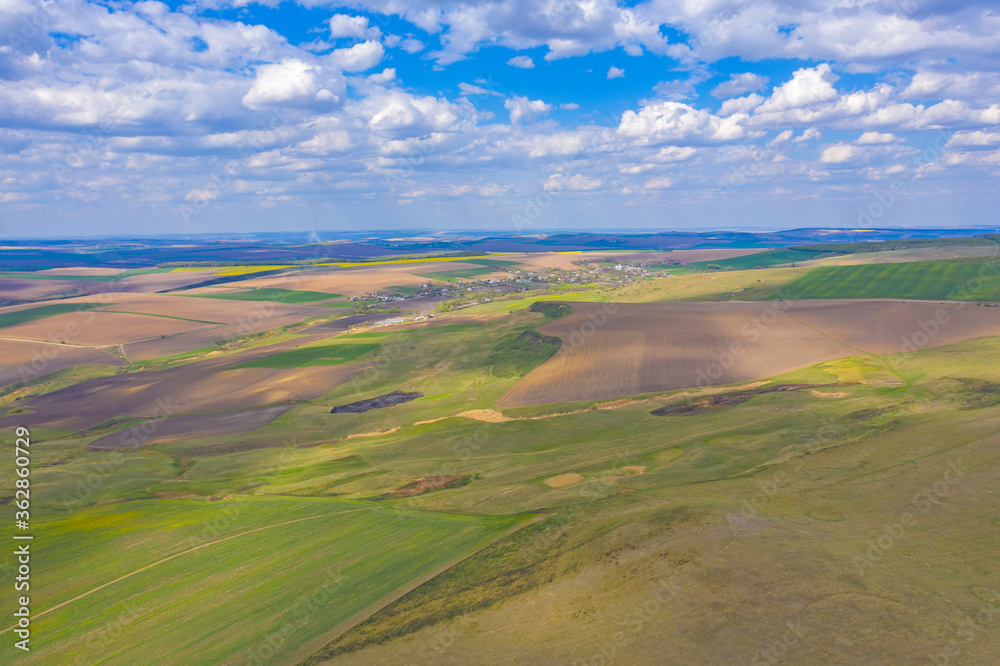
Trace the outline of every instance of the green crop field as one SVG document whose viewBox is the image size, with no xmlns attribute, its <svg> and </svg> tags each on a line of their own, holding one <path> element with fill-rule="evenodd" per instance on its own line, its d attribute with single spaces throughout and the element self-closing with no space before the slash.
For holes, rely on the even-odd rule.
<svg viewBox="0 0 1000 666">
<path fill-rule="evenodd" d="M 59 304 L 47 305 L 0 314 L 0 328 L 12 326 L 49 317 L 73 312 L 89 310 L 99 307 L 109 307 L 115 304 L 100 304 L 76 303 L 74 304 Z"/>
<path fill-rule="evenodd" d="M 285 352 L 244 364 L 238 367 L 290 368 L 323 365 L 340 365 L 356 361 L 362 356 L 378 348 L 378 343 L 356 344 L 332 342 L 333 343 L 320 343 Z"/>
<path fill-rule="evenodd" d="M 33 563 L 47 574 L 33 588 L 34 629 L 45 643 L 17 661 L 31 663 L 149 663 L 153 654 L 157 663 L 285 663 L 306 656 L 323 645 L 323 637 L 369 605 L 485 545 L 523 519 L 476 517 L 389 509 L 370 504 L 333 499 L 279 499 L 243 498 L 232 501 L 150 501 L 95 507 L 70 516 L 36 521 L 35 543 L 44 544 Z M 13 658 L 10 640 L 0 648 L 4 664 Z"/>
<path fill-rule="evenodd" d="M 923 663 L 998 594 L 1000 387 L 1000 336 L 896 355 L 858 354 L 770 378 L 754 389 L 802 383 L 796 390 L 745 395 L 746 386 L 661 392 L 623 399 L 500 409 L 496 403 L 518 380 L 552 355 L 559 343 L 535 329 L 569 312 L 565 294 L 486 304 L 467 310 L 495 315 L 482 323 L 349 333 L 263 358 L 275 368 L 371 359 L 366 372 L 249 433 L 201 435 L 123 452 L 91 451 L 88 442 L 131 424 L 155 426 L 155 419 L 116 420 L 82 433 L 36 429 L 32 453 L 34 648 L 23 663 L 313 664 L 462 663 L 504 663 L 516 644 L 520 663 L 548 663 L 555 654 L 569 663 L 662 663 L 666 644 L 678 662 L 751 663 L 779 644 L 788 663 L 869 663 L 874 653 L 886 663 Z M 786 268 L 698 275 L 638 283 L 615 293 L 637 300 L 757 297 L 818 270 Z M 993 663 L 1000 625 L 983 623 L 961 646 L 962 663 Z M 330 413 L 331 407 L 396 391 L 420 391 L 420 399 L 363 413 Z M 656 415 L 663 408 L 698 404 L 706 395 L 720 400 L 714 407 Z M 10 549 L 0 555 L 0 581 L 14 575 L 16 562 Z M 13 477 L 0 474 L 1 497 L 13 496 Z M 14 661 L 10 641 L 0 646 L 0 664 Z M 592 289 L 583 298 L 606 301 L 613 295 Z M 9 595 L 0 599 L 0 613 L 11 619 Z M 31 396 L 4 406 L 22 410 Z"/>
<path fill-rule="evenodd" d="M 342 294 L 308 291 L 290 290 L 274 288 L 262 288 L 239 292 L 216 294 L 182 294 L 191 297 L 223 299 L 227 300 L 270 301 L 282 303 L 298 304 L 342 298 Z"/>
<path fill-rule="evenodd" d="M 806 299 L 845 298 L 888 298 L 1000 302 L 1000 264 L 995 262 L 973 261 L 928 261 L 885 264 L 816 267 L 786 286 L 782 292 L 785 298 Z"/>
<path fill-rule="evenodd" d="M 776 249 L 727 259 L 689 263 L 687 266 L 704 270 L 711 270 L 709 266 L 718 266 L 724 270 L 742 270 L 758 268 L 766 268 L 811 260 L 823 256 L 823 252 L 783 249 Z"/>
</svg>

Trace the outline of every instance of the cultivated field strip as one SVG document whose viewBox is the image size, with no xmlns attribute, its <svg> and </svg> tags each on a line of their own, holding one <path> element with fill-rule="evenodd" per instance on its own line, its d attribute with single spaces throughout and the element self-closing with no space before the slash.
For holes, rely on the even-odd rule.
<svg viewBox="0 0 1000 666">
<path fill-rule="evenodd" d="M 673 303 L 617 304 L 609 315 L 607 304 L 573 303 L 575 314 L 539 327 L 539 332 L 560 337 L 564 343 L 559 353 L 524 377 L 501 400 L 499 405 L 509 407 L 623 397 L 635 394 L 762 379 L 832 359 L 854 356 L 860 352 L 889 353 L 944 345 L 970 339 L 1000 334 L 1000 309 L 957 303 L 870 301 L 789 301 L 765 303 Z M 603 326 L 593 323 L 607 317 Z"/>
</svg>

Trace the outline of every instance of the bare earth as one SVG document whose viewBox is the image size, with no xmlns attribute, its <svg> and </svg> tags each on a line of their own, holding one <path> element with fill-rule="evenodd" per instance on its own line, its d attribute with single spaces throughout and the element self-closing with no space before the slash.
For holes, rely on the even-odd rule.
<svg viewBox="0 0 1000 666">
<path fill-rule="evenodd" d="M 163 370 L 122 374 L 101 378 L 28 399 L 17 403 L 27 411 L 0 419 L 0 427 L 43 424 L 47 427 L 71 430 L 85 430 L 114 417 L 127 416 L 152 418 L 200 412 L 245 410 L 319 397 L 353 377 L 365 368 L 365 364 L 284 369 L 256 368 L 231 369 L 236 365 L 288 348 L 295 348 L 293 343 L 285 347 L 278 345 L 222 356 Z"/>
<path fill-rule="evenodd" d="M 105 350 L 41 343 L 0 340 L 0 386 L 6 386 L 23 380 L 79 365 L 103 365 L 119 367 L 126 364 L 117 356 Z"/>
<path fill-rule="evenodd" d="M 167 443 L 178 440 L 190 440 L 213 436 L 246 433 L 250 432 L 264 426 L 296 406 L 294 405 L 281 405 L 279 406 L 241 412 L 218 414 L 203 414 L 180 416 L 149 422 L 100 437 L 88 444 L 88 448 L 96 450 L 133 449 L 143 446 Z"/>
<path fill-rule="evenodd" d="M 602 303 L 574 303 L 575 314 L 539 327 L 539 332 L 560 337 L 564 344 L 555 356 L 528 374 L 500 399 L 499 405 L 505 407 L 612 398 L 666 390 L 761 379 L 836 358 L 854 356 L 862 352 L 885 353 L 908 351 L 906 340 L 916 348 L 935 347 L 967 339 L 1000 334 L 1000 309 L 973 305 L 882 301 L 775 301 L 750 303 L 674 303 L 614 304 L 610 314 Z M 935 317 L 948 323 L 934 327 Z"/>
<path fill-rule="evenodd" d="M 210 326 L 206 324 L 182 320 L 134 314 L 126 314 L 89 311 L 78 311 L 50 317 L 3 328 L 3 337 L 44 341 L 65 342 L 88 346 L 106 346 Z"/>
</svg>

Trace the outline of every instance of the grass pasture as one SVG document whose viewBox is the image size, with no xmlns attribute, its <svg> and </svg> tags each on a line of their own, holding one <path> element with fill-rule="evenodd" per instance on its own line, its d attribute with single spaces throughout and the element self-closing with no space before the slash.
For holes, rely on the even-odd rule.
<svg viewBox="0 0 1000 666">
<path fill-rule="evenodd" d="M 47 574 L 33 586 L 34 631 L 43 645 L 18 659 L 21 663 L 91 663 L 130 664 L 146 662 L 154 654 L 158 663 L 287 663 L 306 657 L 324 644 L 324 637 L 360 612 L 411 583 L 469 554 L 518 524 L 518 518 L 491 518 L 393 511 L 366 504 L 337 500 L 248 498 L 230 502 L 182 501 L 135 502 L 93 508 L 72 516 L 37 522 L 36 538 L 47 545 L 33 562 Z M 0 648 L 5 664 L 13 658 L 10 640 Z"/>
<path fill-rule="evenodd" d="M 1000 302 L 1000 263 L 983 261 L 956 260 L 952 261 L 939 261 L 816 267 L 788 285 L 784 298 L 807 299 L 845 299 L 900 298 L 905 299 L 979 301 Z"/>
<path fill-rule="evenodd" d="M 981 622 L 970 636 L 958 633 L 1000 594 L 996 553 L 1000 550 L 1000 308 L 900 301 L 796 300 L 749 302 L 812 274 L 802 267 L 723 271 L 643 281 L 615 291 L 596 288 L 481 304 L 433 320 L 352 333 L 334 321 L 230 349 L 119 368 L 89 365 L 55 372 L 3 398 L 0 427 L 32 426 L 32 653 L 15 656 L 10 640 L 0 646 L 0 663 L 329 664 L 487 663 L 777 663 L 778 645 L 783 663 L 923 663 L 960 639 L 950 663 L 994 663 L 1000 623 Z M 420 399 L 364 413 L 330 413 L 331 407 L 396 391 L 421 391 Z M 196 307 L 257 307 L 239 300 L 199 301 L 163 296 Z M 9 586 L 17 564 L 10 548 L 0 555 L 0 581 Z M 99 451 L 130 431 L 144 433 L 141 446 Z M 0 473 L 0 501 L 14 495 L 13 475 Z M 4 347 L 30 361 L 41 344 Z M 916 351 L 899 349 L 916 331 L 928 334 Z M 925 325 L 942 311 L 949 316 L 933 333 Z M 4 595 L 0 611 L 10 619 L 12 595 Z M 744 347 L 732 363 L 724 360 L 736 342 Z M 897 529 L 903 510 L 914 519 Z"/>
</svg>

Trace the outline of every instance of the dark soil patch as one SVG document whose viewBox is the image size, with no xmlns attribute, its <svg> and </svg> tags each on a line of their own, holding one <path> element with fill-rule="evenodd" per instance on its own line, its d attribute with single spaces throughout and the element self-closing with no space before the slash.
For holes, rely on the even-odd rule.
<svg viewBox="0 0 1000 666">
<path fill-rule="evenodd" d="M 135 449 L 156 444 L 172 443 L 178 440 L 192 440 L 211 436 L 247 433 L 262 427 L 297 405 L 291 404 L 233 413 L 188 415 L 148 420 L 134 426 L 108 434 L 89 443 L 86 448 L 93 450 Z"/>
<path fill-rule="evenodd" d="M 957 378 L 957 380 L 962 386 L 964 390 L 962 396 L 965 403 L 965 409 L 974 409 L 994 406 L 1000 403 L 1000 384 L 986 380 L 971 378 Z"/>
<path fill-rule="evenodd" d="M 422 392 L 412 392 L 408 393 L 397 390 L 387 394 L 373 398 L 337 406 L 331 409 L 329 413 L 359 413 L 366 412 L 371 410 L 389 407 L 411 401 L 424 396 Z"/>
<path fill-rule="evenodd" d="M 468 484 L 471 479 L 471 475 L 454 474 L 456 475 L 443 475 L 420 478 L 382 496 L 382 498 L 387 499 L 411 497 L 438 490 L 460 487 Z"/>
<path fill-rule="evenodd" d="M 649 413 L 657 416 L 676 415 L 693 415 L 722 409 L 744 403 L 760 394 L 835 386 L 839 384 L 783 384 L 743 391 L 706 396 L 693 401 L 664 406 Z"/>
</svg>

